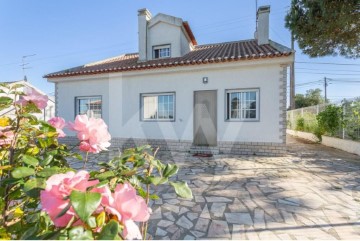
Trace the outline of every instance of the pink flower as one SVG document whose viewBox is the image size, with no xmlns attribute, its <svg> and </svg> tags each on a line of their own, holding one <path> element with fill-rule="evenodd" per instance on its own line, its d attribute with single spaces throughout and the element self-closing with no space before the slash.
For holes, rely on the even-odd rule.
<svg viewBox="0 0 360 241">
<path fill-rule="evenodd" d="M 93 190 L 102 194 L 102 199 L 101 203 L 104 207 L 106 212 L 117 216 L 118 220 L 124 225 L 124 234 L 123 234 L 126 239 L 142 239 L 140 231 L 138 227 L 134 221 L 139 222 L 144 222 L 148 220 L 150 216 L 150 211 L 144 199 L 136 194 L 136 190 L 128 183 L 123 184 L 118 184 L 115 189 L 115 193 L 111 193 L 110 189 L 107 186 L 100 188 L 93 189 Z"/>
<path fill-rule="evenodd" d="M 0 146 L 4 145 L 8 145 L 11 144 L 12 141 L 14 137 L 14 133 L 10 128 L 9 126 L 5 127 L 0 127 Z"/>
<path fill-rule="evenodd" d="M 110 145 L 111 136 L 108 131 L 107 126 L 103 120 L 94 118 L 89 118 L 85 115 L 78 115 L 76 118 L 74 123 L 69 123 L 70 129 L 77 132 L 77 136 L 80 141 L 80 150 L 85 152 L 98 153 L 103 150 L 107 150 Z"/>
<path fill-rule="evenodd" d="M 25 92 L 25 95 L 21 96 L 19 100 L 16 103 L 24 106 L 28 104 L 30 102 L 34 103 L 39 109 L 44 109 L 47 105 L 48 100 L 48 96 L 47 95 L 43 95 L 38 92 L 32 88 L 26 88 L 24 92 Z"/>
<path fill-rule="evenodd" d="M 65 227 L 74 215 L 76 215 L 72 207 L 62 216 L 57 218 L 61 211 L 69 205 L 69 198 L 67 198 L 73 190 L 76 190 L 85 192 L 88 187 L 95 185 L 100 181 L 97 180 L 89 181 L 89 173 L 86 171 L 80 171 L 76 173 L 72 172 L 68 172 L 64 174 L 56 174 L 50 177 L 46 182 L 46 186 L 45 190 L 41 191 L 40 198 L 42 209 L 46 211 L 54 223 L 56 227 Z"/>
<path fill-rule="evenodd" d="M 55 127 L 58 134 L 58 138 L 59 137 L 61 138 L 66 136 L 66 135 L 62 129 L 66 126 L 65 120 L 63 118 L 59 117 L 54 117 L 49 120 L 48 119 L 48 123 L 54 127 L 54 129 Z"/>
</svg>

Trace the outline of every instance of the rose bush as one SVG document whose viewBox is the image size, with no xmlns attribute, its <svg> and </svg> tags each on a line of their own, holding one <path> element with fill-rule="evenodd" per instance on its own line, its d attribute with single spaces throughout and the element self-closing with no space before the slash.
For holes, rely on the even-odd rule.
<svg viewBox="0 0 360 241">
<path fill-rule="evenodd" d="M 18 85 L 6 85 L 2 84 L 0 90 L 0 111 L 11 107 L 14 112 L 14 117 L 6 116 L 0 117 L 0 192 L 1 198 L 0 239 L 146 239 L 147 223 L 151 214 L 151 210 L 148 206 L 150 200 L 159 198 L 155 193 L 150 194 L 152 187 L 168 183 L 173 187 L 178 195 L 185 198 L 192 198 L 192 194 L 186 183 L 170 179 L 178 172 L 178 166 L 169 163 L 165 164 L 156 158 L 156 152 L 149 145 L 125 150 L 117 157 L 107 162 L 99 163 L 99 170 L 73 170 L 67 162 L 71 159 L 76 159 L 86 164 L 88 153 L 98 153 L 102 151 L 106 151 L 110 144 L 111 137 L 108 131 L 106 123 L 101 119 L 89 118 L 85 115 L 78 115 L 73 123 L 67 123 L 61 117 L 54 117 L 47 122 L 36 119 L 36 114 L 46 107 L 47 97 L 32 90 L 18 91 L 24 86 Z M 77 147 L 80 152 L 85 152 L 85 158 L 65 145 L 58 142 L 58 138 L 66 137 L 63 129 L 67 127 L 71 130 L 76 132 L 79 142 Z"/>
</svg>

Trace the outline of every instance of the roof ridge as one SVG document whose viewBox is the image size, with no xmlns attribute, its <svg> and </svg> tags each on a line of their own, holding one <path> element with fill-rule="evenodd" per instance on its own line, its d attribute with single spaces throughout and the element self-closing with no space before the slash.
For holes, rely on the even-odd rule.
<svg viewBox="0 0 360 241">
<path fill-rule="evenodd" d="M 194 47 L 201 47 L 205 46 L 220 45 L 226 44 L 237 43 L 246 42 L 255 41 L 255 39 L 249 39 L 245 40 L 238 40 L 223 42 L 212 43 L 197 45 Z"/>
</svg>

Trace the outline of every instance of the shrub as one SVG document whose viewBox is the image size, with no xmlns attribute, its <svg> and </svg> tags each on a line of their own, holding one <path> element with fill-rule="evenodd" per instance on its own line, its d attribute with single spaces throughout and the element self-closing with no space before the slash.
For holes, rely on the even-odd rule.
<svg viewBox="0 0 360 241">
<path fill-rule="evenodd" d="M 319 113 L 316 118 L 318 122 L 319 127 L 327 134 L 331 135 L 329 136 L 334 136 L 339 129 L 342 125 L 343 121 L 342 120 L 342 108 L 334 105 L 329 105 L 327 106 L 326 106 L 325 110 Z"/>
<path fill-rule="evenodd" d="M 297 117 L 296 124 L 296 130 L 299 131 L 304 131 L 305 129 L 305 119 L 303 117 L 299 117 L 298 119 Z"/>
</svg>

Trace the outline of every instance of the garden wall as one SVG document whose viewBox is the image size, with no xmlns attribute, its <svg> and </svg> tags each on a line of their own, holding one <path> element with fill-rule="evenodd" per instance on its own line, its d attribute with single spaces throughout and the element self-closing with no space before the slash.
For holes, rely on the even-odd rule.
<svg viewBox="0 0 360 241">
<path fill-rule="evenodd" d="M 326 136 L 322 136 L 322 140 L 321 144 L 338 149 L 351 153 L 355 154 L 360 155 L 360 142 L 353 141 L 349 140 L 347 140 L 331 137 Z M 287 134 L 288 134 L 302 138 L 311 141 L 316 142 L 319 140 L 318 139 L 314 134 L 310 133 L 292 130 L 287 129 Z"/>
</svg>

